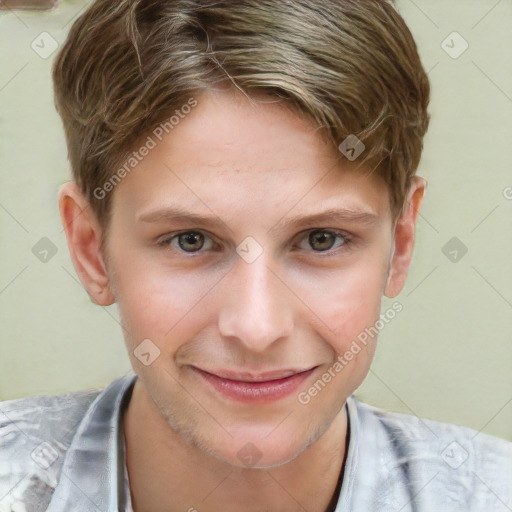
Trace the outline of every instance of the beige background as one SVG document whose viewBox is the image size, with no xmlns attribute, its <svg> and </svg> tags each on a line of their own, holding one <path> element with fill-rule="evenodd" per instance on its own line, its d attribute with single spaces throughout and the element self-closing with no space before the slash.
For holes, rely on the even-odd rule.
<svg viewBox="0 0 512 512">
<path fill-rule="evenodd" d="M 451 0 L 448 8 L 446 0 L 399 0 L 397 4 L 418 42 L 422 59 L 432 81 L 431 124 L 419 173 L 430 182 L 418 229 L 417 246 L 407 286 L 398 298 L 404 310 L 383 329 L 373 369 L 356 395 L 363 400 L 388 409 L 464 425 L 512 440 L 512 51 L 512 0 Z M 65 2 L 50 14 L 4 13 L 0 17 L 0 399 L 104 386 L 130 369 L 115 306 L 106 309 L 92 304 L 77 280 L 67 250 L 57 210 L 57 187 L 70 178 L 60 120 L 54 110 L 50 78 L 52 40 L 61 45 L 73 20 L 86 4 L 82 1 Z M 470 45 L 458 58 L 450 57 L 441 45 L 454 30 Z M 43 237 L 49 237 L 58 252 L 45 263 L 36 258 L 31 249 Z M 454 263 L 443 253 L 443 246 L 454 236 L 469 250 Z M 450 35 L 444 45 L 454 55 L 463 48 L 460 36 Z M 385 300 L 383 311 L 393 302 Z"/>
</svg>

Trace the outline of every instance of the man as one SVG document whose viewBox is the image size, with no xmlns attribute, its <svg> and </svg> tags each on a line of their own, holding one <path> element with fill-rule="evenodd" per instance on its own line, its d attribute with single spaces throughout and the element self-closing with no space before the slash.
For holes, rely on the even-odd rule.
<svg viewBox="0 0 512 512">
<path fill-rule="evenodd" d="M 390 2 L 380 1 L 215 1 L 98 0 L 75 23 L 54 67 L 57 108 L 63 120 L 74 179 L 60 190 L 59 206 L 75 268 L 92 301 L 100 305 L 117 304 L 134 373 L 117 380 L 104 390 L 4 403 L 1 429 L 9 471 L 0 482 L 10 504 L 30 510 L 255 512 L 260 511 L 511 510 L 512 445 L 461 427 L 380 411 L 358 402 L 351 396 L 367 375 L 376 346 L 376 335 L 360 336 L 379 324 L 382 295 L 397 297 L 404 285 L 413 251 L 415 226 L 427 183 L 415 175 L 428 122 L 429 84 L 409 30 Z"/>
</svg>

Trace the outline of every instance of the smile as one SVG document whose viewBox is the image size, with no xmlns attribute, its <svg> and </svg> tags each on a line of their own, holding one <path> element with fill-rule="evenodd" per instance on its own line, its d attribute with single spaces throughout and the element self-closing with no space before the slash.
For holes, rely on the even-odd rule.
<svg viewBox="0 0 512 512">
<path fill-rule="evenodd" d="M 192 368 L 195 372 L 209 388 L 233 400 L 249 403 L 267 403 L 281 399 L 289 395 L 298 388 L 298 386 L 312 374 L 316 367 L 305 370 L 282 370 L 256 375 L 252 374 L 221 371 L 217 373 L 212 373 L 193 367 Z"/>
</svg>

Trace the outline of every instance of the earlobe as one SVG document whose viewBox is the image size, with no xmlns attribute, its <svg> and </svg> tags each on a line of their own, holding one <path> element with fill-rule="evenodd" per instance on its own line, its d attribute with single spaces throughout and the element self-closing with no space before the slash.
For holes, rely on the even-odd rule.
<svg viewBox="0 0 512 512">
<path fill-rule="evenodd" d="M 101 250 L 101 240 L 102 230 L 87 200 L 79 188 L 75 183 L 70 182 L 61 186 L 59 193 L 59 209 L 63 226 L 65 230 L 69 249 L 72 260 L 79 277 L 91 300 L 97 304 L 104 306 L 112 304 L 115 300 L 110 286 L 106 267 Z"/>
<path fill-rule="evenodd" d="M 418 176 L 414 176 L 406 198 L 404 209 L 399 218 L 397 219 L 394 230 L 394 238 L 386 285 L 384 292 L 386 296 L 391 298 L 397 296 L 404 287 L 412 257 L 414 248 L 416 222 L 422 205 L 427 184 L 426 180 Z"/>
</svg>

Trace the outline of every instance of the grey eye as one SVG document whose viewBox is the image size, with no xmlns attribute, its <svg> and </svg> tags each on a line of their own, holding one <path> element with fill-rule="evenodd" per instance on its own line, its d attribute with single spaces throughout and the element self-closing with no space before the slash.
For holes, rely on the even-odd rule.
<svg viewBox="0 0 512 512">
<path fill-rule="evenodd" d="M 181 249 L 187 252 L 193 252 L 201 250 L 203 247 L 205 242 L 205 238 L 203 234 L 199 232 L 187 232 L 181 234 L 177 236 L 178 242 Z"/>
<path fill-rule="evenodd" d="M 162 246 L 167 246 L 179 252 L 192 253 L 204 252 L 215 248 L 215 241 L 209 236 L 200 231 L 190 230 L 192 231 L 183 231 L 167 238 L 158 243 Z"/>
<path fill-rule="evenodd" d="M 318 229 L 310 232 L 306 240 L 304 240 L 307 244 L 301 243 L 301 249 L 312 249 L 319 252 L 323 251 L 327 251 L 343 244 L 347 241 L 343 235 L 335 232 L 322 229 Z"/>
</svg>

